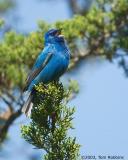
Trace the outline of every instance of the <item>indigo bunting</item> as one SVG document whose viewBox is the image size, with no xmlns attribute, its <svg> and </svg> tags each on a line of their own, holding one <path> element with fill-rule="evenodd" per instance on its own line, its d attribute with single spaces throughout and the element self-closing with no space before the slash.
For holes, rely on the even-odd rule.
<svg viewBox="0 0 128 160">
<path fill-rule="evenodd" d="M 26 80 L 26 84 L 24 88 L 24 91 L 28 91 L 29 95 L 27 100 L 24 105 L 21 111 L 27 115 L 28 115 L 29 110 L 32 106 L 33 105 L 32 102 L 33 92 L 34 86 L 40 84 L 38 83 L 42 82 L 45 84 L 46 84 L 55 80 L 58 80 L 61 75 L 65 72 L 68 67 L 70 58 L 70 52 L 63 35 L 61 35 L 61 29 L 51 29 L 44 35 L 45 40 L 44 44 L 44 48 L 37 58 L 37 59 L 31 71 Z"/>
</svg>

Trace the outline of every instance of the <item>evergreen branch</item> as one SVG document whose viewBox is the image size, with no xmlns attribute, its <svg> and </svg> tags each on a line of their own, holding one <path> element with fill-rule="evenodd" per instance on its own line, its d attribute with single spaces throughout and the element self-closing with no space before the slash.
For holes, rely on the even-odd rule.
<svg viewBox="0 0 128 160">
<path fill-rule="evenodd" d="M 62 84 L 59 82 L 53 82 L 47 85 L 41 84 L 40 83 L 37 87 L 36 85 L 33 101 L 33 106 L 31 116 L 31 120 L 30 124 L 26 126 L 22 126 L 21 129 L 22 135 L 24 139 L 36 147 L 36 148 L 45 150 L 46 151 L 46 155 L 44 155 L 44 159 L 47 160 L 58 160 L 56 159 L 63 160 L 78 160 L 79 155 L 79 151 L 80 145 L 76 143 L 76 138 L 68 137 L 68 130 L 73 128 L 72 125 L 73 113 L 74 115 L 75 110 L 74 108 L 68 107 L 65 104 L 65 99 L 68 95 Z"/>
</svg>

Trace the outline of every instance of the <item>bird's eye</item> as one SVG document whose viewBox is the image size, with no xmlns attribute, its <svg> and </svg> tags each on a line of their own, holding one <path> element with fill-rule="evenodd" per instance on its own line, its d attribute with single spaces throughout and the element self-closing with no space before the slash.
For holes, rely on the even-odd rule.
<svg viewBox="0 0 128 160">
<path fill-rule="evenodd" d="M 54 33 L 54 32 L 52 32 L 51 34 L 53 37 Z"/>
</svg>

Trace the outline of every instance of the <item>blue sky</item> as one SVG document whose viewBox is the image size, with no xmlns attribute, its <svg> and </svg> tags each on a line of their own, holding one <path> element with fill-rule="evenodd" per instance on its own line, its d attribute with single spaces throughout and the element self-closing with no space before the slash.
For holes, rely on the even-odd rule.
<svg viewBox="0 0 128 160">
<path fill-rule="evenodd" d="M 64 0 L 57 0 L 56 2 L 51 0 L 52 1 L 42 0 L 22 0 L 16 0 L 18 8 L 17 6 L 16 11 L 18 15 L 20 23 L 19 23 L 14 26 L 15 28 L 20 30 L 21 31 L 29 32 L 37 29 L 37 23 L 39 20 L 43 20 L 49 22 L 47 23 L 52 23 L 56 21 L 57 20 L 64 20 L 68 18 L 69 18 L 70 12 L 67 5 Z"/>
<path fill-rule="evenodd" d="M 75 130 L 71 131 L 72 136 L 76 136 L 79 143 L 82 145 L 81 150 L 81 155 L 118 155 L 125 156 L 124 160 L 128 158 L 128 150 L 127 152 L 128 144 L 128 129 L 127 125 L 128 117 L 128 101 L 127 103 L 128 79 L 124 75 L 122 70 L 115 64 L 110 63 L 104 60 L 92 58 L 88 60 L 83 60 L 81 64 L 79 64 L 77 68 L 66 74 L 63 78 L 67 80 L 69 78 L 73 79 L 78 80 L 80 88 L 80 92 L 76 98 L 70 102 L 70 105 L 76 106 L 76 110 L 74 122 Z M 29 32 L 36 30 L 37 28 L 36 22 L 41 19 L 45 20 L 50 23 L 59 20 L 63 20 L 69 18 L 70 13 L 68 9 L 67 5 L 63 0 L 56 3 L 47 2 L 43 2 L 37 3 L 36 0 L 17 0 L 19 6 L 17 10 L 15 11 L 21 19 L 20 23 L 14 26 L 20 31 L 24 31 Z M 11 128 L 10 131 L 11 139 L 9 143 L 8 141 L 4 151 L 7 155 L 11 155 L 5 159 L 14 160 L 15 158 L 15 149 L 18 156 L 18 160 L 28 160 L 27 156 L 31 154 L 31 153 L 35 156 L 38 152 L 41 153 L 41 151 L 33 150 L 31 145 L 26 144 L 24 140 L 20 138 L 20 125 L 27 121 L 23 115 Z M 14 147 L 13 149 L 12 144 Z"/>
<path fill-rule="evenodd" d="M 79 81 L 80 87 L 80 92 L 77 98 L 70 103 L 77 105 L 77 111 L 75 117 L 74 123 L 76 127 L 75 131 L 80 143 L 84 146 L 81 149 L 81 154 L 86 155 L 90 154 L 93 155 L 121 155 L 127 157 L 128 155 L 127 151 L 128 145 L 128 139 L 127 137 L 128 133 L 127 122 L 128 118 L 127 117 L 128 112 L 127 103 L 127 92 L 128 88 L 127 81 L 120 69 L 115 65 L 105 61 L 99 66 L 96 61 L 91 64 L 89 60 L 88 62 L 84 62 L 76 71 L 71 71 L 73 72 L 69 75 L 73 78 Z"/>
</svg>

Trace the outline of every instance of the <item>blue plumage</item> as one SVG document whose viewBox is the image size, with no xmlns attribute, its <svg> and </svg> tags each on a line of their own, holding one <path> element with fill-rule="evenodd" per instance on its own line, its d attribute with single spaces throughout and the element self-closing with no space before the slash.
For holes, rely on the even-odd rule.
<svg viewBox="0 0 128 160">
<path fill-rule="evenodd" d="M 45 43 L 43 51 L 41 52 L 36 61 L 26 81 L 26 85 L 24 89 L 24 91 L 28 91 L 31 93 L 33 89 L 33 87 L 41 82 L 46 83 L 48 83 L 54 80 L 56 80 L 65 72 L 68 67 L 70 58 L 70 53 L 66 43 L 63 36 L 61 35 L 61 31 L 57 29 L 50 29 L 45 35 Z M 22 110 L 23 112 L 27 114 L 30 105 L 31 97 L 30 95 L 28 99 Z"/>
</svg>

